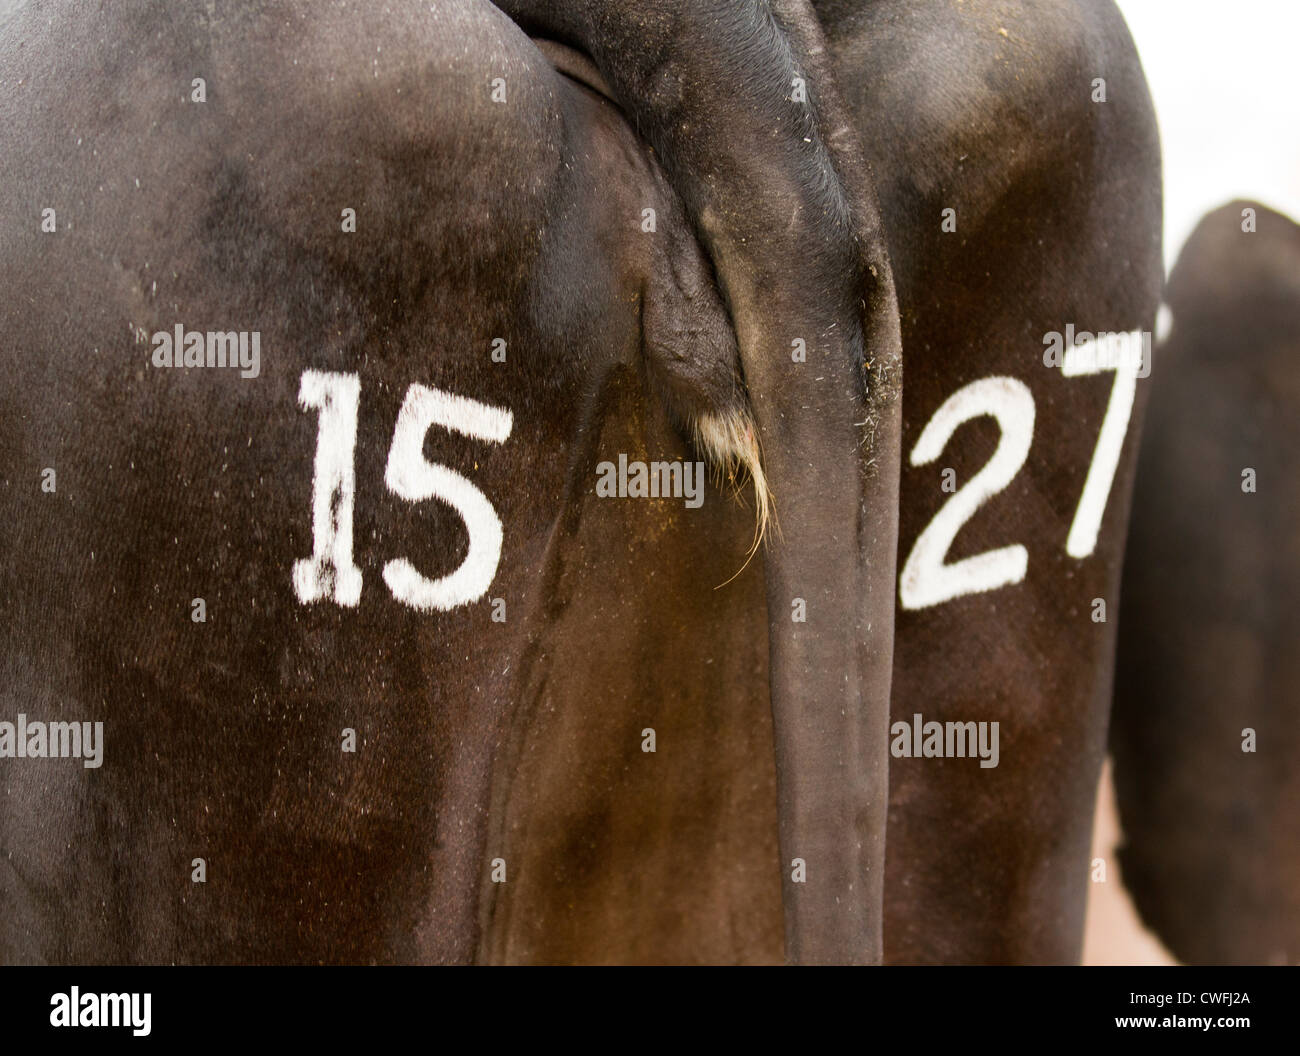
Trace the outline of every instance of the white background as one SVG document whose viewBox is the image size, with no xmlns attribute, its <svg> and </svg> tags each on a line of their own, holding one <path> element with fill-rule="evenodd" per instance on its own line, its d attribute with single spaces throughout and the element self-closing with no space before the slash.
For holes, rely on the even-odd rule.
<svg viewBox="0 0 1300 1056">
<path fill-rule="evenodd" d="M 1251 197 L 1300 221 L 1300 1 L 1284 0 L 1117 0 L 1137 45 L 1154 101 L 1162 137 L 1164 168 L 1166 267 L 1171 267 L 1183 242 L 1204 214 L 1236 197 Z"/>
</svg>

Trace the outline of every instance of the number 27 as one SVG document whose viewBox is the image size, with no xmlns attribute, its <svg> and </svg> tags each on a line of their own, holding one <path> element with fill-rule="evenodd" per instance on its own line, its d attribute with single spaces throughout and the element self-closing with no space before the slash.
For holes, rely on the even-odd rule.
<svg viewBox="0 0 1300 1056">
<path fill-rule="evenodd" d="M 904 609 L 922 609 L 968 594 L 988 591 L 1023 581 L 1029 556 L 1024 545 L 1014 544 L 947 564 L 943 561 L 958 531 L 984 503 L 1007 486 L 1026 461 L 1031 445 L 1036 411 L 1030 389 L 1013 377 L 997 376 L 974 381 L 949 397 L 926 424 L 911 453 L 910 464 L 916 467 L 933 463 L 942 453 L 957 427 L 985 413 L 995 418 L 1002 434 L 991 460 L 949 499 L 917 538 L 899 576 L 900 601 Z M 1085 483 L 1067 539 L 1066 550 L 1071 557 L 1083 558 L 1093 554 L 1133 409 L 1139 365 L 1134 356 L 1099 356 L 1096 342 L 1067 348 L 1061 371 L 1067 379 L 1114 369 L 1116 376 Z"/>
</svg>

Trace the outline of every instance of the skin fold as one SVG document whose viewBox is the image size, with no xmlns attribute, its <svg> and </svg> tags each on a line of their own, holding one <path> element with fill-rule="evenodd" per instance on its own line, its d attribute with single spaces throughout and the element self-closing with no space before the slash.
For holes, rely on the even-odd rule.
<svg viewBox="0 0 1300 1056">
<path fill-rule="evenodd" d="M 833 86 L 820 28 L 809 5 L 661 0 L 640 5 L 602 2 L 534 3 L 524 1 L 499 4 L 529 32 L 574 44 L 588 54 L 636 127 L 655 149 L 710 255 L 738 339 L 740 360 L 780 531 L 764 556 L 787 948 L 792 962 L 871 962 L 880 959 L 887 759 L 884 743 L 892 645 L 889 592 L 894 572 L 885 556 L 893 549 L 899 340 L 896 301 L 875 198 L 852 126 Z M 807 363 L 793 363 L 790 349 L 798 337 L 811 349 Z M 788 618 L 797 598 L 813 608 L 805 624 Z M 806 83 L 814 105 L 792 100 L 795 82 Z M 812 879 L 794 882 L 795 858 L 804 860 Z"/>
</svg>

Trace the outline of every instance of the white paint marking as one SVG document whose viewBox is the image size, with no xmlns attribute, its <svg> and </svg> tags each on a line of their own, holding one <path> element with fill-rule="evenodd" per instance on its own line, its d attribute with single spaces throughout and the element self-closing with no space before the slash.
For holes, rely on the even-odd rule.
<svg viewBox="0 0 1300 1056">
<path fill-rule="evenodd" d="M 1070 556 L 1082 559 L 1093 553 L 1119 461 L 1134 402 L 1137 378 L 1142 366 L 1142 331 L 1133 331 L 1125 334 L 1108 335 L 1106 340 L 1089 342 L 1066 349 L 1061 368 L 1064 377 L 1080 377 L 1113 370 L 1116 376 L 1089 470 L 1067 541 L 1066 550 Z"/>
<path fill-rule="evenodd" d="M 472 482 L 446 467 L 429 463 L 423 456 L 424 437 L 432 424 L 489 442 L 502 443 L 509 437 L 513 421 L 511 412 L 472 400 L 413 383 L 409 388 L 397 420 L 385 476 L 387 487 L 399 496 L 413 502 L 436 497 L 454 507 L 465 522 L 469 537 L 468 554 L 459 569 L 434 581 L 423 576 L 405 558 L 387 562 L 382 574 L 395 598 L 419 610 L 448 610 L 477 600 L 486 594 L 498 567 L 503 539 L 503 527 L 490 502 Z"/>
<path fill-rule="evenodd" d="M 330 597 L 339 604 L 350 607 L 359 604 L 363 576 L 353 560 L 353 517 L 355 498 L 354 454 L 357 430 L 360 383 L 358 375 L 307 370 L 301 377 L 298 401 L 303 410 L 314 408 L 320 412 L 313 478 L 313 557 L 294 562 L 292 577 L 296 595 L 304 604 Z"/>
<path fill-rule="evenodd" d="M 1032 393 L 1022 382 L 1010 377 L 998 376 L 977 380 L 951 395 L 928 422 L 909 457 L 912 466 L 924 466 L 939 458 L 958 426 L 985 413 L 995 418 L 1002 434 L 997 448 L 988 463 L 948 500 L 917 538 L 900 576 L 900 598 L 904 609 L 918 609 L 946 602 L 967 594 L 987 591 L 1021 582 L 1026 574 L 1028 554 L 1024 545 L 1014 544 L 947 564 L 943 561 L 958 531 L 987 500 L 1007 486 L 1025 462 L 1032 443 L 1035 409 Z"/>
<path fill-rule="evenodd" d="M 1172 311 L 1167 304 L 1162 303 L 1159 307 L 1156 318 L 1156 329 L 1155 336 L 1157 343 L 1164 344 L 1172 330 L 1174 320 Z"/>
</svg>

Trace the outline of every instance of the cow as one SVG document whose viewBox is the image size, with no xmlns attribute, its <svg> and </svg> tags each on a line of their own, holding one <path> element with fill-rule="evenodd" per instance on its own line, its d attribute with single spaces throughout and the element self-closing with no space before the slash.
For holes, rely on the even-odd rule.
<svg viewBox="0 0 1300 1056">
<path fill-rule="evenodd" d="M 891 756 L 883 953 L 887 963 L 1069 963 L 1080 957 L 1093 801 L 1106 748 L 1118 585 L 1146 382 L 1142 377 L 1162 288 L 1160 155 L 1154 115 L 1134 46 L 1111 3 L 921 4 L 882 2 L 816 4 L 839 87 L 856 124 L 879 200 L 901 310 L 904 358 L 902 470 L 891 726 Z M 766 692 L 761 661 L 698 644 L 673 655 L 668 672 L 643 661 L 629 677 L 621 708 L 563 708 L 563 693 L 515 732 L 511 789 L 495 801 L 496 844 L 521 869 L 490 903 L 484 959 L 517 962 L 781 961 L 781 895 L 767 870 L 776 822 L 766 725 L 744 702 Z M 999 731 L 999 757 L 919 757 L 909 741 L 917 716 L 962 734 Z M 597 598 L 636 575 L 629 566 L 591 590 Z M 636 736 L 643 728 L 660 734 L 651 767 Z M 1083 332 L 1131 335 L 1068 349 Z M 649 595 L 637 618 L 658 621 Z"/>
<path fill-rule="evenodd" d="M 379 12 L 285 2 L 212 12 L 127 4 L 95 22 L 18 5 L 5 14 L 3 48 L 11 118 L 4 133 L 5 421 L 4 663 L 18 738 L 56 721 L 105 730 L 100 764 L 6 762 L 3 956 L 24 961 L 468 961 L 477 955 L 489 890 L 511 867 L 487 847 L 499 743 L 565 680 L 573 649 L 588 659 L 570 700 L 601 701 L 623 690 L 622 652 L 706 638 L 741 662 L 771 668 L 783 853 L 811 866 L 812 880 L 787 899 L 785 938 L 792 960 L 879 959 L 898 419 L 896 306 L 869 187 L 820 62 L 817 24 L 799 4 L 759 7 L 694 66 L 682 46 L 714 30 L 688 4 L 659 4 L 673 32 L 640 46 L 666 82 L 622 85 L 624 104 L 642 99 L 669 175 L 609 102 L 565 75 L 497 8 L 464 0 Z M 762 559 L 763 598 L 745 575 L 745 514 L 714 497 L 691 519 L 667 502 L 631 516 L 592 491 L 602 457 L 621 441 L 629 451 L 706 456 L 724 472 L 749 471 L 761 534 L 771 485 L 774 529 Z M 690 574 L 659 624 L 609 621 L 613 594 L 583 605 L 572 577 L 602 573 L 638 535 L 652 539 Z M 675 123 L 686 117 L 735 134 L 733 155 L 711 171 Z"/>
<path fill-rule="evenodd" d="M 538 44 L 485 3 L 387 12 L 273 3 L 218 17 L 123 5 L 105 26 L 10 12 L 3 42 L 15 120 L 6 123 L 3 345 L 9 369 L 0 442 L 6 468 L 3 648 L 11 709 L 53 721 L 104 718 L 104 766 L 6 762 L 2 881 L 7 961 L 867 960 L 886 960 L 1071 959 L 1076 933 L 1111 632 L 1082 613 L 1116 575 L 1134 430 L 1105 447 L 1100 500 L 1088 456 L 1113 402 L 1110 378 L 1043 365 L 1043 335 L 1073 327 L 1129 333 L 1154 313 L 1159 253 L 1158 152 L 1140 68 L 1114 8 L 1088 3 L 933 11 L 901 3 L 817 6 L 826 47 L 792 4 L 762 23 L 779 53 L 781 99 L 812 93 L 801 137 L 840 183 L 829 229 L 803 206 L 783 235 L 736 255 L 748 219 L 712 209 L 700 182 L 737 186 L 661 121 L 677 104 L 621 80 L 591 25 L 559 25 L 559 44 Z M 905 576 L 923 528 L 947 501 L 920 435 L 956 391 L 1020 446 L 1028 425 L 1022 391 L 1016 380 L 1038 410 L 1021 476 L 962 531 L 962 548 L 1028 547 L 1025 578 L 934 601 L 942 551 Z M 991 776 L 976 760 L 892 759 L 889 857 L 880 875 L 889 662 L 894 661 L 893 716 L 944 716 L 953 678 L 1015 732 Z M 687 461 L 697 452 L 758 478 L 747 506 L 710 487 L 701 506 L 610 501 L 593 489 L 601 463 Z M 756 215 L 768 217 L 791 167 L 788 138 L 757 165 Z M 900 441 L 891 315 L 894 283 L 915 376 L 900 400 L 911 425 Z M 155 366 L 208 332 L 241 369 Z M 993 434 L 948 455 L 970 501 Z M 703 68 L 715 107 L 740 85 L 724 43 Z M 1059 554 L 1076 505 L 1099 523 L 1091 552 Z M 744 564 L 766 479 L 777 523 L 761 555 Z M 901 508 L 899 621 L 912 637 L 893 654 L 895 530 Z M 753 133 L 750 107 L 689 118 Z M 1024 535 L 1004 539 L 1007 512 L 1027 504 Z M 800 283 L 772 280 L 773 257 L 784 251 Z M 976 633 L 1002 617 L 1001 651 Z M 899 451 L 914 462 L 896 496 Z"/>
<path fill-rule="evenodd" d="M 1294 964 L 1300 957 L 1300 863 L 1295 836 L 1300 819 L 1300 790 L 1293 761 L 1300 746 L 1295 717 L 1300 557 L 1296 544 L 1300 497 L 1293 466 L 1300 406 L 1295 367 L 1300 331 L 1300 225 L 1259 202 L 1239 199 L 1203 217 L 1180 253 L 1167 285 L 1172 331 L 1157 348 L 1146 432 L 1139 460 L 1122 586 L 1114 707 L 1110 736 L 1116 793 L 1125 841 L 1119 853 L 1123 878 L 1143 919 L 1182 962 L 1195 964 Z"/>
</svg>

